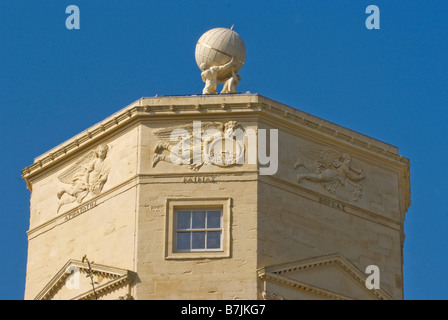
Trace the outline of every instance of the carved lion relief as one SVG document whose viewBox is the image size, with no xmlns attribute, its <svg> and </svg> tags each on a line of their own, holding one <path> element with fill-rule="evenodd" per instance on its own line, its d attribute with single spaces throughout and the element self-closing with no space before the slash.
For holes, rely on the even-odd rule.
<svg viewBox="0 0 448 320">
<path fill-rule="evenodd" d="M 80 159 L 74 164 L 57 177 L 61 181 L 56 194 L 59 200 L 58 205 L 58 212 L 63 205 L 75 202 L 82 203 L 87 196 L 96 196 L 101 192 L 108 178 L 110 167 L 108 160 L 106 159 L 109 151 L 109 146 L 104 144 L 99 146 L 96 150 L 92 150 Z"/>
<path fill-rule="evenodd" d="M 297 169 L 299 172 L 296 179 L 299 184 L 306 180 L 313 182 L 320 183 L 324 189 L 331 193 L 335 193 L 337 189 L 342 189 L 346 191 L 352 192 L 352 200 L 356 201 L 362 197 L 362 189 L 363 185 L 361 181 L 366 177 L 363 169 L 356 168 L 352 163 L 351 155 L 347 153 L 343 153 L 329 149 L 322 150 L 317 148 L 306 147 L 298 145 L 300 155 L 294 165 L 294 169 Z"/>
</svg>

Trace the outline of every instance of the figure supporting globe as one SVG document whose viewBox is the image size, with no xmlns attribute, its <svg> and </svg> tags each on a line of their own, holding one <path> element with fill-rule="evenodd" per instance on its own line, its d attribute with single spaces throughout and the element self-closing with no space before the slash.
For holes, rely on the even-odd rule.
<svg viewBox="0 0 448 320">
<path fill-rule="evenodd" d="M 233 30 L 233 25 L 230 29 L 224 28 L 218 28 L 212 29 L 204 33 L 197 42 L 195 53 L 196 62 L 201 71 L 202 80 L 206 83 L 202 94 L 217 94 L 217 84 L 224 84 L 222 91 L 219 93 L 236 93 L 236 87 L 242 79 L 237 74 L 243 66 L 246 58 L 246 50 L 244 42 L 238 34 Z"/>
</svg>

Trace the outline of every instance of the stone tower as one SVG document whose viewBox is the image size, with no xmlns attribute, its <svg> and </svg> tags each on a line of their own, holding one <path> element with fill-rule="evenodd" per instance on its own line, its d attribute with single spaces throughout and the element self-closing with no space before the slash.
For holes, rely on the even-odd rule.
<svg viewBox="0 0 448 320">
<path fill-rule="evenodd" d="M 25 299 L 93 299 L 95 293 L 98 299 L 403 299 L 403 267 L 404 220 L 410 201 L 409 161 L 398 154 L 397 148 L 257 94 L 228 94 L 224 95 L 167 96 L 142 98 L 37 158 L 21 172 L 31 194 L 28 260 Z M 376 266 L 379 273 L 379 288 L 369 289 L 366 283 L 368 266 Z M 86 255 L 90 261 L 95 291 L 86 275 L 90 266 L 81 259 Z"/>
</svg>

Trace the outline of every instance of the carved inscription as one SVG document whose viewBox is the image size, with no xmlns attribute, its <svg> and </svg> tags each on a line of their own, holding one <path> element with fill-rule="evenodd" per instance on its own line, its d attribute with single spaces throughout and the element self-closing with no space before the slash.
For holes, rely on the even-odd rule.
<svg viewBox="0 0 448 320">
<path fill-rule="evenodd" d="M 158 214 L 163 214 L 164 210 L 164 206 L 159 205 L 157 206 L 149 206 L 150 209 L 153 213 Z"/>
<path fill-rule="evenodd" d="M 216 183 L 215 177 L 184 177 L 183 180 L 184 183 Z"/>
<path fill-rule="evenodd" d="M 72 219 L 82 214 L 95 207 L 96 207 L 96 201 L 93 201 L 79 207 L 76 211 L 69 213 L 64 217 L 64 221 L 67 221 Z"/>
<path fill-rule="evenodd" d="M 319 203 L 326 205 L 330 207 L 332 207 L 345 212 L 345 207 L 344 205 L 333 200 L 327 198 L 319 197 Z"/>
</svg>

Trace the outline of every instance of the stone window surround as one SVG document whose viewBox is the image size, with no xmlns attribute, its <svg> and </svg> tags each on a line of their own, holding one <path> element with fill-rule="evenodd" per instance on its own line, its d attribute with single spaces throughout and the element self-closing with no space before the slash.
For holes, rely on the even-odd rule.
<svg viewBox="0 0 448 320">
<path fill-rule="evenodd" d="M 165 231 L 166 235 L 165 244 L 165 259 L 198 259 L 221 258 L 226 258 L 230 257 L 231 249 L 231 222 L 231 198 L 227 197 L 203 197 L 199 198 L 170 198 L 166 199 L 166 220 Z M 206 209 L 209 208 L 219 208 L 222 212 L 222 222 L 221 227 L 222 229 L 221 250 L 204 250 L 184 252 L 176 252 L 175 243 L 175 234 L 176 230 L 175 221 L 175 214 L 178 209 Z"/>
</svg>

